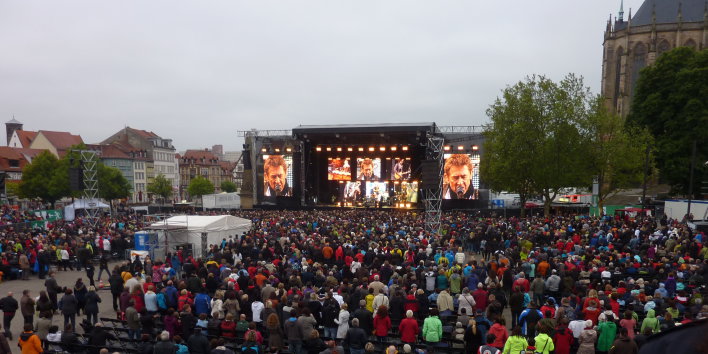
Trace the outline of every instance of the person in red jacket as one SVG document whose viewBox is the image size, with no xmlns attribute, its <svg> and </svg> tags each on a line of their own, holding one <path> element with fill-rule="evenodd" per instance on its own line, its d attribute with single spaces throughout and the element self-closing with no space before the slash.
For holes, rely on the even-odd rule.
<svg viewBox="0 0 708 354">
<path fill-rule="evenodd" d="M 417 336 L 419 332 L 419 326 L 417 320 L 413 318 L 414 311 L 408 310 L 406 313 L 406 318 L 402 320 L 399 326 L 399 330 L 401 337 L 401 341 L 404 343 L 415 343 Z"/>
<path fill-rule="evenodd" d="M 221 336 L 229 338 L 235 338 L 236 336 L 236 323 L 234 320 L 234 316 L 231 314 L 227 314 L 224 321 L 220 323 L 221 335 Z"/>
<path fill-rule="evenodd" d="M 388 314 L 388 309 L 384 304 L 378 307 L 376 314 L 373 321 L 374 327 L 374 334 L 376 335 L 380 342 L 385 342 L 389 331 L 391 327 L 391 320 Z"/>
<path fill-rule="evenodd" d="M 472 294 L 474 298 L 476 304 L 475 307 L 476 310 L 486 310 L 486 308 L 488 304 L 488 292 L 484 290 L 483 286 L 484 286 L 480 281 L 477 288 Z"/>
<path fill-rule="evenodd" d="M 415 295 L 414 291 L 411 291 L 406 297 L 404 303 L 404 310 L 407 311 L 411 311 L 416 314 L 419 310 L 419 304 L 415 296 Z"/>
<path fill-rule="evenodd" d="M 571 348 L 574 341 L 574 337 L 572 331 L 568 327 L 568 323 L 569 323 L 567 318 L 562 318 L 560 325 L 556 329 L 553 339 L 555 349 L 555 354 L 570 354 Z"/>
<path fill-rule="evenodd" d="M 489 330 L 487 334 L 493 334 L 495 339 L 491 345 L 496 348 L 502 350 L 504 347 L 505 343 L 509 336 L 508 332 L 505 325 L 505 320 L 500 316 L 495 322 Z"/>
</svg>

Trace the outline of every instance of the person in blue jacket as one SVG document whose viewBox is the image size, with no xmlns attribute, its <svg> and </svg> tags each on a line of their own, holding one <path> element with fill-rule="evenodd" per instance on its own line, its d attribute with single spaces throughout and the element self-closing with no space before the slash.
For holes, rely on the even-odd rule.
<svg viewBox="0 0 708 354">
<path fill-rule="evenodd" d="M 197 316 L 203 313 L 208 315 L 210 312 L 210 306 L 211 299 L 205 290 L 201 290 L 196 296 L 194 300 L 194 304 L 196 315 Z"/>
</svg>

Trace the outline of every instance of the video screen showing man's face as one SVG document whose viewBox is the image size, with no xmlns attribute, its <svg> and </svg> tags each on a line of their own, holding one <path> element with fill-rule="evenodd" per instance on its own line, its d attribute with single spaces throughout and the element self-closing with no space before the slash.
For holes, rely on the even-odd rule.
<svg viewBox="0 0 708 354">
<path fill-rule="evenodd" d="M 264 175 L 265 189 L 264 194 L 267 196 L 286 196 L 290 195 L 290 189 L 287 184 L 288 164 L 282 155 L 269 155 L 264 161 Z"/>
<path fill-rule="evenodd" d="M 444 168 L 444 180 L 446 187 L 445 193 L 443 197 L 445 199 L 474 199 L 474 189 L 472 185 L 473 165 L 469 156 L 465 154 L 453 154 L 446 158 Z"/>
<path fill-rule="evenodd" d="M 379 158 L 357 158 L 358 165 L 357 172 L 357 179 L 360 180 L 371 181 L 375 181 L 380 179 L 381 159 Z"/>
</svg>

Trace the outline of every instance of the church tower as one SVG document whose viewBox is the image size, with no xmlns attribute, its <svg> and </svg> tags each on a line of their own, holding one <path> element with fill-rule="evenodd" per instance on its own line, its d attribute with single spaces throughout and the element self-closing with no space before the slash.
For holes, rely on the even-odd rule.
<svg viewBox="0 0 708 354">
<path fill-rule="evenodd" d="M 13 115 L 13 119 L 5 123 L 6 127 L 6 132 L 7 136 L 6 145 L 9 145 L 9 143 L 12 137 L 13 133 L 17 130 L 22 130 L 24 124 L 16 120 Z"/>
<path fill-rule="evenodd" d="M 613 19 L 611 14 L 607 22 L 604 34 L 601 94 L 609 111 L 626 117 L 629 113 L 636 85 L 641 69 L 654 63 L 661 54 L 672 49 L 683 46 L 690 47 L 697 50 L 708 48 L 708 0 L 645 0 L 633 17 L 631 8 L 625 20 L 623 0 L 621 0 L 618 16 Z"/>
</svg>

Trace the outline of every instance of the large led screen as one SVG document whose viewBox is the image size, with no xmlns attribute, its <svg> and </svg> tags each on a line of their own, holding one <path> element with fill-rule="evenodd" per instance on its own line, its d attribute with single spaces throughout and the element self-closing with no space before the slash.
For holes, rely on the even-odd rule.
<svg viewBox="0 0 708 354">
<path fill-rule="evenodd" d="M 444 160 L 443 187 L 443 199 L 477 199 L 480 182 L 479 177 L 479 172 L 480 158 L 479 154 L 444 154 Z"/>
<path fill-rule="evenodd" d="M 350 158 L 329 158 L 328 161 L 328 180 L 347 181 L 351 181 L 351 173 Z"/>
<path fill-rule="evenodd" d="M 342 197 L 341 199 L 345 202 L 349 203 L 353 203 L 362 200 L 364 195 L 363 190 L 363 186 L 362 182 L 358 181 L 351 181 L 346 183 L 342 192 Z"/>
<path fill-rule="evenodd" d="M 399 183 L 394 184 L 394 188 L 395 196 L 394 202 L 399 202 L 418 203 L 418 190 L 419 192 L 418 182 L 408 182 L 404 181 Z"/>
<path fill-rule="evenodd" d="M 411 178 L 411 163 L 410 159 L 400 158 L 395 158 L 390 161 L 391 165 L 390 167 L 391 175 L 390 180 L 407 180 Z"/>
<path fill-rule="evenodd" d="M 293 173 L 292 168 L 292 155 L 263 155 L 263 173 L 263 197 L 292 196 Z"/>
<path fill-rule="evenodd" d="M 357 180 L 366 181 L 379 181 L 381 178 L 381 158 L 357 158 Z"/>
<path fill-rule="evenodd" d="M 378 201 L 387 200 L 389 196 L 388 187 L 388 182 L 375 182 L 367 181 L 366 184 L 366 196 L 368 199 Z"/>
</svg>

